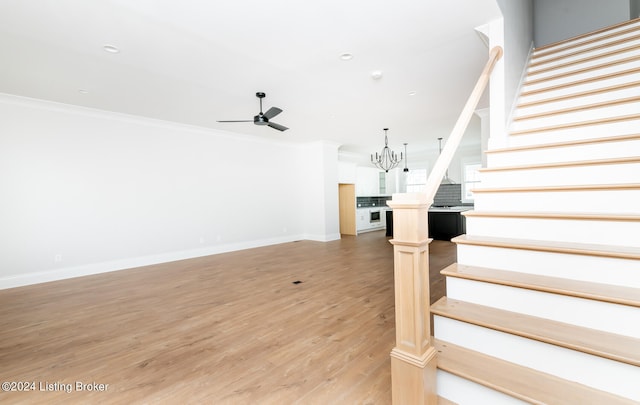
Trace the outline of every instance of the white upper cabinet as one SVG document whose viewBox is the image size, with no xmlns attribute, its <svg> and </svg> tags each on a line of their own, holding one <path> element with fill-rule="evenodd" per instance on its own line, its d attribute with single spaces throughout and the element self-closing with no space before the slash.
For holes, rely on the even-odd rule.
<svg viewBox="0 0 640 405">
<path fill-rule="evenodd" d="M 356 169 L 356 196 L 375 196 L 379 195 L 379 176 L 380 170 L 376 168 L 370 167 L 372 168 L 358 166 Z"/>
</svg>

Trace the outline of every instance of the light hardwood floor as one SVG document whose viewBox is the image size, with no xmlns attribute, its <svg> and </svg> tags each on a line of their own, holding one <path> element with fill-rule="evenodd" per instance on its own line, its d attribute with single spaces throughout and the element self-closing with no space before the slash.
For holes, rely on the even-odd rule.
<svg viewBox="0 0 640 405">
<path fill-rule="evenodd" d="M 389 353 L 394 345 L 393 250 L 383 232 L 373 232 L 326 243 L 302 241 L 0 291 L 0 381 L 35 382 L 35 392 L 0 392 L 0 403 L 108 403 L 321 404 L 387 404 L 391 402 Z M 438 271 L 455 260 L 455 246 L 448 242 L 434 241 L 430 247 L 432 260 L 432 302 L 444 294 L 444 282 Z M 77 392 L 75 382 L 109 384 L 104 392 Z M 72 392 L 59 391 L 72 383 Z"/>
</svg>

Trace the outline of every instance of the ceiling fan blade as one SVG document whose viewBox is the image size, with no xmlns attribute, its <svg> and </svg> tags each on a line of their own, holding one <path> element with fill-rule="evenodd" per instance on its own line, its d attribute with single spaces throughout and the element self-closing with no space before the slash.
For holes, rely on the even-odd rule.
<svg viewBox="0 0 640 405">
<path fill-rule="evenodd" d="M 281 113 L 283 111 L 279 108 L 275 107 L 272 107 L 262 115 L 268 119 L 270 119 Z"/>
<path fill-rule="evenodd" d="M 222 120 L 220 121 L 216 121 L 220 123 L 231 122 L 253 122 L 253 120 Z"/>
<path fill-rule="evenodd" d="M 272 122 L 268 122 L 268 126 L 281 131 L 286 131 L 284 130 L 290 129 L 286 127 Z"/>
</svg>

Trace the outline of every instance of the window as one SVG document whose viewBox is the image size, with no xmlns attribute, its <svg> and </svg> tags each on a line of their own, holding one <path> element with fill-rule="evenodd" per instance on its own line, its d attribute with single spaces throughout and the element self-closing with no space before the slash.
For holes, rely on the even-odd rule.
<svg viewBox="0 0 640 405">
<path fill-rule="evenodd" d="M 427 169 L 411 169 L 408 173 L 406 179 L 406 192 L 410 193 L 413 192 L 425 192 L 425 190 L 427 179 Z"/>
<path fill-rule="evenodd" d="M 463 201 L 468 202 L 472 202 L 474 199 L 472 191 L 480 182 L 479 171 L 481 167 L 481 163 L 469 163 L 467 164 L 463 164 L 463 185 L 462 196 Z"/>
</svg>

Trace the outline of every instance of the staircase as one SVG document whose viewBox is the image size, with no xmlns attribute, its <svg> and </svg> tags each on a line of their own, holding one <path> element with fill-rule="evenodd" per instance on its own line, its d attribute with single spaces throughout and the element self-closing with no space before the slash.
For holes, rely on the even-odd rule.
<svg viewBox="0 0 640 405">
<path fill-rule="evenodd" d="M 488 167 L 481 172 L 482 184 L 475 192 L 475 210 L 466 213 L 467 234 L 456 238 L 459 261 L 441 272 L 447 277 L 447 295 L 430 308 L 434 318 L 434 345 L 437 350 L 437 395 L 457 404 L 640 404 L 640 19 L 631 21 L 534 50 L 506 147 L 488 151 Z"/>
</svg>

